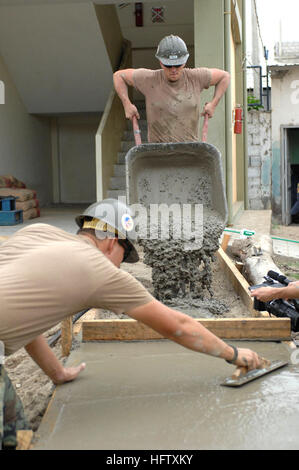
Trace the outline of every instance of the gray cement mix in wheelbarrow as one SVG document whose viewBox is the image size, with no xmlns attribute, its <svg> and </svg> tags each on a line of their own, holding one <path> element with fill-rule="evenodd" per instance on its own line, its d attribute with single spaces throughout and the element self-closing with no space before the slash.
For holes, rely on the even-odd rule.
<svg viewBox="0 0 299 470">
<path fill-rule="evenodd" d="M 177 144 L 154 144 L 142 145 L 132 148 L 126 157 L 127 185 L 127 197 L 130 205 L 140 205 L 148 210 L 143 220 L 139 214 L 139 240 L 144 250 L 144 262 L 152 268 L 152 279 L 155 297 L 165 303 L 179 308 L 186 313 L 197 316 L 199 307 L 215 314 L 220 314 L 227 310 L 227 306 L 213 298 L 211 264 L 214 260 L 214 255 L 219 247 L 219 240 L 227 220 L 227 208 L 223 177 L 221 156 L 216 148 L 208 144 L 198 143 L 179 143 Z M 167 213 L 158 221 L 153 219 L 151 210 L 154 205 L 169 208 L 170 218 Z M 172 218 L 172 208 L 181 207 L 181 220 Z M 198 228 L 199 206 L 202 208 L 200 226 Z M 166 233 L 168 228 L 170 237 L 161 237 L 162 232 Z M 190 212 L 184 211 L 189 206 Z M 151 236 L 155 233 L 156 237 Z"/>
</svg>

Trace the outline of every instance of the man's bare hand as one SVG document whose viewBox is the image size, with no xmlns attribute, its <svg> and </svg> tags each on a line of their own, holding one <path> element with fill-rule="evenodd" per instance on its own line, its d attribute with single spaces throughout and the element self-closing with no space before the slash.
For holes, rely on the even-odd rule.
<svg viewBox="0 0 299 470">
<path fill-rule="evenodd" d="M 210 119 L 211 118 L 212 118 L 214 114 L 216 106 L 211 102 L 210 103 L 206 103 L 201 114 L 203 117 L 206 113 Z"/>
<path fill-rule="evenodd" d="M 140 119 L 140 116 L 136 107 L 136 106 L 131 103 L 127 103 L 124 109 L 126 118 L 132 120 L 135 115 L 137 119 Z"/>
<path fill-rule="evenodd" d="M 265 286 L 267 287 L 261 287 L 250 292 L 252 297 L 256 297 L 259 300 L 265 302 L 272 300 L 274 298 L 274 294 L 276 294 L 276 289 L 273 288 L 269 286 L 270 287 Z"/>
<path fill-rule="evenodd" d="M 80 373 L 82 371 L 85 369 L 86 365 L 85 363 L 81 363 L 80 365 L 76 367 L 62 368 L 62 369 L 52 380 L 55 385 L 59 385 L 68 382 L 75 380 Z"/>
<path fill-rule="evenodd" d="M 249 369 L 247 370 L 250 370 L 262 367 L 263 361 L 262 363 L 262 358 L 256 353 L 253 351 L 249 349 L 242 348 L 238 348 L 238 355 L 237 359 L 234 364 L 240 367 L 245 367 Z"/>
</svg>

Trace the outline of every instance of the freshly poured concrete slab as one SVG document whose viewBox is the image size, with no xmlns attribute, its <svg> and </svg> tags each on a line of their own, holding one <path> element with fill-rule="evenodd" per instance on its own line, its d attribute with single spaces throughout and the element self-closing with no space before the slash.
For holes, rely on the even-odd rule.
<svg viewBox="0 0 299 470">
<path fill-rule="evenodd" d="M 58 387 L 38 432 L 38 441 L 34 448 L 47 450 L 74 449 L 82 450 L 167 449 L 299 449 L 299 365 L 290 365 L 237 389 L 223 387 L 219 384 L 234 371 L 234 367 L 222 360 L 190 351 L 170 341 L 153 341 L 149 342 L 133 342 L 83 343 L 79 349 L 71 353 L 67 365 L 76 365 L 85 360 L 87 367 L 76 381 Z M 291 354 L 284 343 L 233 342 L 240 347 L 249 347 L 269 359 L 289 360 Z"/>
</svg>

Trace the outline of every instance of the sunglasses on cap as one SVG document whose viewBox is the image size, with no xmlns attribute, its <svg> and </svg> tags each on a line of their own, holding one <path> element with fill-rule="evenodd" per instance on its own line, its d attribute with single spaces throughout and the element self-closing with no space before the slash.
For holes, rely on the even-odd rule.
<svg viewBox="0 0 299 470">
<path fill-rule="evenodd" d="M 169 68 L 174 68 L 172 67 L 176 68 L 179 68 L 183 66 L 185 64 L 175 65 L 167 65 L 163 64 L 164 67 Z"/>
<path fill-rule="evenodd" d="M 124 250 L 124 254 L 122 262 L 125 262 L 126 260 L 130 254 L 132 250 L 132 245 L 126 239 L 122 239 L 118 238 L 118 241 L 119 245 L 123 247 L 125 251 Z"/>
</svg>

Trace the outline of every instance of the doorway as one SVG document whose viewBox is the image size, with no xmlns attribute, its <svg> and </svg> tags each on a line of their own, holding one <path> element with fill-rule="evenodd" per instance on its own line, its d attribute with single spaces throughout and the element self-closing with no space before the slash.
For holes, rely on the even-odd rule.
<svg viewBox="0 0 299 470">
<path fill-rule="evenodd" d="M 297 189 L 299 182 L 299 127 L 291 126 L 286 126 L 282 128 L 282 204 L 282 220 L 284 225 L 299 224 L 299 212 L 291 216 L 291 211 L 297 201 Z"/>
<path fill-rule="evenodd" d="M 53 202 L 63 204 L 89 204 L 96 201 L 96 174 L 95 151 L 95 137 L 100 118 L 99 115 L 80 115 L 76 116 L 63 116 L 52 119 L 52 157 L 53 179 Z"/>
</svg>

